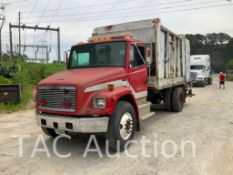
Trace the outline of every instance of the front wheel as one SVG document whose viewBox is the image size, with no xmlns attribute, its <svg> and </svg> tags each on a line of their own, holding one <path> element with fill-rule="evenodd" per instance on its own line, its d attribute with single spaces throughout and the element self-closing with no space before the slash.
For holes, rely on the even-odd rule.
<svg viewBox="0 0 233 175">
<path fill-rule="evenodd" d="M 114 113 L 110 116 L 108 130 L 106 134 L 106 140 L 108 141 L 110 149 L 116 151 L 116 150 L 123 151 L 127 142 L 133 139 L 136 127 L 136 116 L 135 111 L 132 105 L 128 102 L 124 101 L 121 101 L 117 103 Z"/>
<path fill-rule="evenodd" d="M 204 82 L 201 82 L 201 87 L 205 87 L 206 83 L 206 81 L 202 81 Z"/>
</svg>

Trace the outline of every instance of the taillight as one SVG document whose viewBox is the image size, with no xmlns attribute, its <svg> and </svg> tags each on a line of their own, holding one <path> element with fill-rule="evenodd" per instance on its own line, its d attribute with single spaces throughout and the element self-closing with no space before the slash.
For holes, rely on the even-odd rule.
<svg viewBox="0 0 233 175">
<path fill-rule="evenodd" d="M 46 99 L 42 99 L 39 101 L 39 105 L 44 106 L 48 103 L 47 102 Z"/>
<path fill-rule="evenodd" d="M 71 102 L 67 101 L 64 101 L 63 104 L 64 107 L 67 108 L 71 106 Z"/>
</svg>

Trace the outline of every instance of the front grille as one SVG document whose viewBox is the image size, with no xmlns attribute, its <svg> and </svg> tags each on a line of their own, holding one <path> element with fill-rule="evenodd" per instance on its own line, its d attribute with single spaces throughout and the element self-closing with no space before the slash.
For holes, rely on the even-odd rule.
<svg viewBox="0 0 233 175">
<path fill-rule="evenodd" d="M 197 78 L 197 73 L 195 72 L 191 72 L 191 80 L 196 80 Z"/>
<path fill-rule="evenodd" d="M 74 112 L 76 108 L 76 88 L 71 86 L 42 86 L 38 87 L 38 95 L 37 102 L 39 109 L 51 110 L 58 111 L 65 111 Z M 66 107 L 64 107 L 64 102 L 67 101 L 70 103 L 70 106 Z M 41 101 L 44 101 L 44 104 L 41 104 Z"/>
</svg>

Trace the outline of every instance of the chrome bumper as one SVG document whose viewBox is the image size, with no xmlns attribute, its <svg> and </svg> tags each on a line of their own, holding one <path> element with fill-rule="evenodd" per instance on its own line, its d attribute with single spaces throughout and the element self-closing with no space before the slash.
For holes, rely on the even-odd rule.
<svg viewBox="0 0 233 175">
<path fill-rule="evenodd" d="M 108 117 L 98 117 L 80 118 L 70 117 L 57 115 L 41 114 L 36 114 L 36 120 L 38 125 L 42 127 L 56 129 L 54 130 L 67 131 L 81 133 L 98 133 L 107 132 L 108 124 Z"/>
</svg>

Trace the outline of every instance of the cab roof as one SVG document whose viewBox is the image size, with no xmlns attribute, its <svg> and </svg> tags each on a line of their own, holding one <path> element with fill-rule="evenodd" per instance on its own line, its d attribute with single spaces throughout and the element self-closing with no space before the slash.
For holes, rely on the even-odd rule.
<svg viewBox="0 0 233 175">
<path fill-rule="evenodd" d="M 141 44 L 145 43 L 144 42 L 133 38 L 130 36 L 118 36 L 116 37 L 105 37 L 95 38 L 91 38 L 87 41 L 89 42 L 80 42 L 77 44 L 73 46 L 76 46 L 90 44 L 102 43 L 111 42 L 117 42 L 122 41 L 135 43 L 134 42 Z"/>
</svg>

